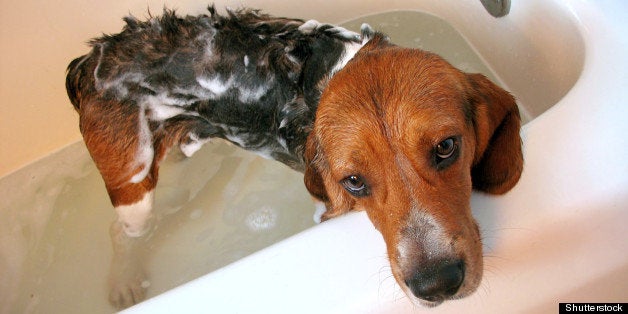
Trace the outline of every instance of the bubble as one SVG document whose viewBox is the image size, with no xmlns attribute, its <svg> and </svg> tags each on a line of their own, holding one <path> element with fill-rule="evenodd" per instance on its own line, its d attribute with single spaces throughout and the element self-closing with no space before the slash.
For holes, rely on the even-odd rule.
<svg viewBox="0 0 628 314">
<path fill-rule="evenodd" d="M 202 209 L 195 209 L 190 213 L 189 217 L 191 220 L 195 220 L 199 218 L 203 215 L 203 213 Z"/>
<path fill-rule="evenodd" d="M 254 211 L 247 216 L 245 222 L 248 228 L 252 231 L 262 231 L 270 229 L 274 227 L 277 223 L 278 218 L 278 214 L 275 209 L 269 206 L 262 206 L 262 207 Z"/>
</svg>

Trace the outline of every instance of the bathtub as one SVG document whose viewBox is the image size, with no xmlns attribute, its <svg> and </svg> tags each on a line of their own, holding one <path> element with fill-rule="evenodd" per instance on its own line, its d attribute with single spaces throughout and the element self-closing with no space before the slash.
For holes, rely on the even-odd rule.
<svg viewBox="0 0 628 314">
<path fill-rule="evenodd" d="M 498 19 L 489 16 L 477 0 L 439 0 L 378 2 L 340 1 L 294 3 L 287 1 L 250 0 L 245 4 L 278 15 L 302 17 L 337 23 L 380 12 L 395 10 L 423 11 L 441 18 L 458 30 L 492 72 L 492 77 L 517 97 L 527 122 L 523 128 L 525 168 L 520 182 L 511 192 L 498 198 L 474 193 L 471 206 L 482 229 L 486 269 L 482 285 L 474 295 L 429 310 L 434 313 L 556 312 L 559 302 L 625 302 L 628 298 L 628 240 L 625 235 L 628 210 L 628 108 L 626 104 L 628 80 L 628 5 L 619 1 L 543 0 L 513 1 L 508 16 Z M 234 262 L 197 278 L 197 274 L 185 274 L 188 282 L 124 311 L 130 313 L 295 313 L 408 313 L 425 311 L 410 304 L 391 275 L 384 242 L 364 213 L 353 213 L 318 225 L 302 224 L 293 232 L 306 229 L 244 258 L 242 253 L 232 253 Z M 97 260 L 82 270 L 76 269 L 79 278 L 53 277 L 51 284 L 33 279 L 32 287 L 64 282 L 69 286 L 81 286 L 81 276 L 105 276 L 109 255 L 93 248 L 93 242 L 109 250 L 106 225 L 114 218 L 110 205 L 100 205 L 75 218 L 71 210 L 54 213 L 64 194 L 73 194 L 61 182 L 78 182 L 89 186 L 101 184 L 76 133 L 69 132 L 64 138 L 68 146 L 56 154 L 55 163 L 36 163 L 0 179 L 0 196 L 11 201 L 16 194 L 35 195 L 31 200 L 5 202 L 0 207 L 0 254 L 0 277 L 0 313 L 11 311 L 10 304 L 19 299 L 25 306 L 16 308 L 26 312 L 37 312 L 42 304 L 67 302 L 64 312 L 88 301 L 79 294 L 70 299 L 42 300 L 43 296 L 14 288 L 32 249 L 63 230 L 50 230 L 51 221 L 69 221 L 81 225 L 82 234 L 73 244 Z M 69 16 L 62 26 L 69 33 L 74 22 L 86 27 L 58 40 L 75 44 L 101 32 L 119 31 L 119 17 L 129 12 L 141 16 L 147 6 L 157 12 L 165 3 L 138 1 L 96 4 L 86 7 L 79 1 L 69 1 L 52 8 Z M 63 249 L 49 246 L 40 260 L 30 261 L 32 267 L 54 268 L 59 259 L 63 260 Z M 269 171 L 246 153 L 231 152 L 229 147 L 204 152 L 221 156 L 227 151 L 263 174 Z M 196 1 L 179 1 L 165 4 L 184 13 L 202 12 L 203 6 Z M 295 206 L 306 208 L 300 215 L 312 215 L 308 195 L 301 190 L 293 192 Z M 192 220 L 196 225 L 209 215 L 194 207 L 174 221 Z M 64 63 L 87 50 L 82 46 L 73 46 L 74 51 L 51 50 L 50 55 L 60 54 Z M 188 166 L 173 166 L 172 171 L 205 172 L 215 174 L 216 169 L 195 170 L 201 157 L 195 156 Z M 97 282 L 81 288 L 85 294 L 94 289 L 101 303 L 106 301 L 105 285 Z M 190 239 L 165 233 L 158 242 L 174 247 Z M 163 269 L 191 261 L 161 254 Z M 183 197 L 175 181 L 165 187 L 175 205 Z M 262 229 L 270 213 L 260 211 L 250 222 Z M 31 211 L 15 211 L 21 201 L 29 204 Z M 93 198 L 107 200 L 103 185 Z M 241 2 L 217 2 L 216 6 L 238 6 Z M 95 207 L 92 198 L 83 198 L 84 207 Z M 24 228 L 16 228 L 15 222 L 28 221 Z M 55 106 L 71 108 L 66 99 Z M 42 157 L 59 146 L 40 151 Z M 52 83 L 62 88 L 62 76 Z M 90 11 L 103 12 L 90 17 Z"/>
<path fill-rule="evenodd" d="M 461 300 L 446 302 L 429 313 L 504 313 L 509 312 L 556 313 L 559 302 L 625 302 L 628 298 L 628 238 L 626 234 L 628 218 L 628 65 L 628 5 L 620 1 L 535 0 L 513 1 L 509 15 L 500 19 L 491 18 L 476 1 L 440 1 L 400 1 L 367 4 L 331 3 L 304 4 L 306 13 L 332 12 L 331 22 L 337 22 L 364 14 L 394 9 L 426 11 L 444 19 L 461 32 L 504 84 L 523 104 L 533 119 L 523 127 L 525 166 L 520 183 L 504 197 L 494 197 L 474 193 L 472 200 L 474 213 L 482 228 L 485 245 L 485 273 L 482 285 L 474 295 Z M 397 286 L 391 275 L 382 238 L 363 213 L 353 213 L 316 226 L 241 260 L 129 309 L 128 313 L 210 312 L 251 313 L 406 313 L 425 311 L 413 307 Z"/>
</svg>

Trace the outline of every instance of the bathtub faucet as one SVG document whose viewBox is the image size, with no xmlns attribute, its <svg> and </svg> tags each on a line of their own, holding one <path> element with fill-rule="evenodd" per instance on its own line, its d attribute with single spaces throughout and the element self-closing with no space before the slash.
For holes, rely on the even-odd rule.
<svg viewBox="0 0 628 314">
<path fill-rule="evenodd" d="M 497 17 L 502 17 L 508 14 L 510 9 L 510 0 L 480 0 L 483 5 L 485 8 L 492 16 Z"/>
</svg>

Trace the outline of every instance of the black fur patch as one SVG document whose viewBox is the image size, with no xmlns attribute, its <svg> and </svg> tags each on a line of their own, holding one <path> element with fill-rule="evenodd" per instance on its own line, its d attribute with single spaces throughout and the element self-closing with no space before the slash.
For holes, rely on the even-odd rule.
<svg viewBox="0 0 628 314">
<path fill-rule="evenodd" d="M 297 170 L 303 171 L 303 151 L 306 138 L 311 129 L 324 80 L 344 52 L 346 43 L 361 43 L 361 36 L 339 27 L 296 19 L 272 17 L 255 10 L 228 11 L 226 16 L 218 15 L 212 5 L 208 15 L 179 17 L 174 11 L 164 10 L 163 15 L 140 21 L 133 17 L 124 18 L 126 25 L 121 33 L 102 36 L 91 41 L 92 52 L 76 59 L 69 65 L 66 85 L 69 96 L 76 109 L 81 112 L 83 105 L 91 105 L 88 99 L 105 99 L 135 106 L 143 112 L 154 143 L 156 131 L 179 123 L 194 123 L 186 137 L 178 141 L 183 144 L 191 140 L 203 140 L 209 137 L 219 137 L 282 162 Z M 199 118 L 207 123 L 198 123 Z"/>
</svg>

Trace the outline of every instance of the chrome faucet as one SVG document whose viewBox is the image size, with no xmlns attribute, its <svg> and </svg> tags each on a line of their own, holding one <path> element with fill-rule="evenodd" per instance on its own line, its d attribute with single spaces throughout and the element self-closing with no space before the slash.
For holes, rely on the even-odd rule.
<svg viewBox="0 0 628 314">
<path fill-rule="evenodd" d="M 483 5 L 485 8 L 492 16 L 497 17 L 502 17 L 508 14 L 510 9 L 510 0 L 480 0 Z"/>
</svg>

